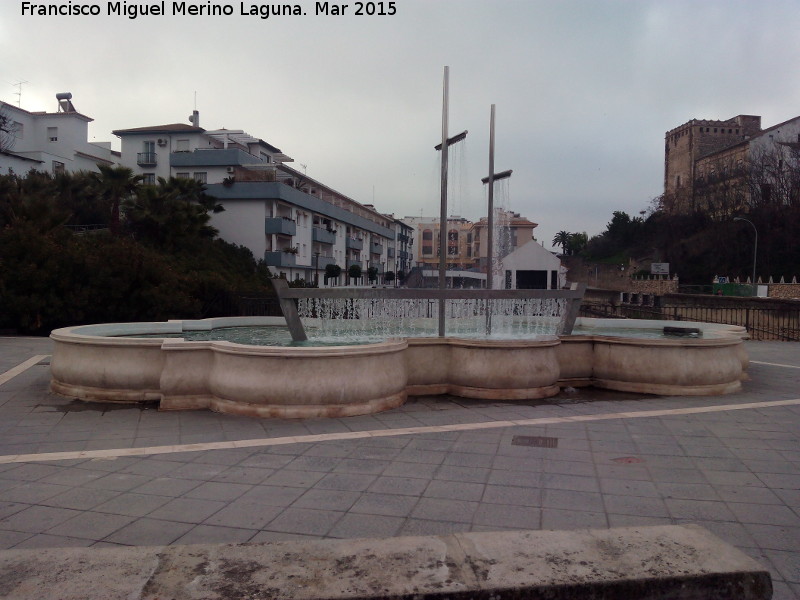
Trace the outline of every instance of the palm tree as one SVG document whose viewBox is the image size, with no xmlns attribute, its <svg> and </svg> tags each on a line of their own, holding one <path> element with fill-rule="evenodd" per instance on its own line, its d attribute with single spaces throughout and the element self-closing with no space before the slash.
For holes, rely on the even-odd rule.
<svg viewBox="0 0 800 600">
<path fill-rule="evenodd" d="M 95 176 L 101 195 L 110 206 L 110 218 L 109 225 L 112 233 L 118 233 L 120 222 L 120 207 L 122 202 L 132 197 L 137 190 L 143 178 L 141 175 L 134 175 L 132 169 L 121 166 L 111 166 L 99 164 L 100 174 Z"/>
<path fill-rule="evenodd" d="M 571 235 L 568 231 L 560 231 L 554 236 L 552 244 L 555 246 L 561 246 L 562 250 L 562 254 L 566 254 L 568 245 L 569 245 Z"/>
</svg>

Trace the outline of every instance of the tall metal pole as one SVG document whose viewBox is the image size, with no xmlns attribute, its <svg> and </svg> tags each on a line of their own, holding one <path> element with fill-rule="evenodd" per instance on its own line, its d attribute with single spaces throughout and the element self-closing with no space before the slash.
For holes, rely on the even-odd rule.
<svg viewBox="0 0 800 600">
<path fill-rule="evenodd" d="M 487 249 L 487 289 L 493 289 L 493 271 L 494 205 L 494 181 L 495 177 L 494 166 L 495 130 L 495 105 L 491 104 L 490 123 L 489 164 L 488 191 Z"/>
<path fill-rule="evenodd" d="M 487 241 L 487 280 L 486 289 L 490 290 L 493 289 L 493 271 L 494 215 L 494 157 L 495 135 L 495 105 L 492 103 L 490 114 L 489 168 L 488 187 Z M 489 298 L 487 296 L 486 303 L 486 334 L 490 335 L 492 330 L 491 305 Z"/>
<path fill-rule="evenodd" d="M 748 223 L 752 226 L 755 235 L 754 242 L 753 268 L 752 283 L 753 296 L 757 296 L 756 270 L 757 258 L 757 254 L 758 234 L 757 229 L 754 223 L 747 219 L 740 217 L 734 217 L 733 221 L 743 221 Z"/>
<path fill-rule="evenodd" d="M 439 289 L 446 289 L 446 258 L 447 242 L 446 238 L 447 228 L 447 189 L 448 167 L 448 116 L 449 94 L 449 66 L 444 66 L 442 126 L 441 171 L 441 192 L 439 262 Z M 440 338 L 445 336 L 445 301 L 442 297 L 439 301 L 439 311 L 438 334 Z"/>
</svg>

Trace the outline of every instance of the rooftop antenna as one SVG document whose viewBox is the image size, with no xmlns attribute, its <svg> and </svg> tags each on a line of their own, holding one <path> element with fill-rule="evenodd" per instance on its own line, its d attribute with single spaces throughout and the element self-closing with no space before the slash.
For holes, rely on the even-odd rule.
<svg viewBox="0 0 800 600">
<path fill-rule="evenodd" d="M 17 92 L 14 93 L 18 98 L 17 102 L 18 108 L 21 108 L 21 104 L 22 88 L 23 85 L 29 83 L 28 81 L 24 80 L 20 80 L 11 85 L 17 87 Z"/>
<path fill-rule="evenodd" d="M 197 109 L 197 103 L 196 101 L 197 97 L 197 93 L 195 90 L 194 95 L 194 109 L 192 114 L 189 119 L 193 126 L 198 128 L 200 127 L 199 123 L 200 121 L 199 116 L 199 112 Z"/>
</svg>

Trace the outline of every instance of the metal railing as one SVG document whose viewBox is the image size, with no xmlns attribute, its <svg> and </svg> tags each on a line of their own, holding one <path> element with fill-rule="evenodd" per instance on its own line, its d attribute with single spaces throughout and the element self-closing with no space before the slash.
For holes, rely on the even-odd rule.
<svg viewBox="0 0 800 600">
<path fill-rule="evenodd" d="M 800 341 L 800 307 L 793 309 L 780 308 L 724 307 L 677 304 L 663 304 L 656 306 L 633 304 L 615 304 L 604 302 L 583 302 L 579 316 L 609 318 L 630 318 L 717 323 L 741 326 L 746 328 L 752 340 Z"/>
</svg>

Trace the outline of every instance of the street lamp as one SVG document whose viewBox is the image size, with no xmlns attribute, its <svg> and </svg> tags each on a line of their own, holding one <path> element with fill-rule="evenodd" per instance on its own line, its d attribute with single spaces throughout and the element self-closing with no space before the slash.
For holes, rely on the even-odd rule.
<svg viewBox="0 0 800 600">
<path fill-rule="evenodd" d="M 753 269 L 752 281 L 753 291 L 753 296 L 757 296 L 756 277 L 756 269 L 757 251 L 758 235 L 756 226 L 750 220 L 740 217 L 734 217 L 732 221 L 741 221 L 748 222 L 753 228 L 755 236 L 754 241 Z"/>
<path fill-rule="evenodd" d="M 314 253 L 315 261 L 315 283 L 319 288 L 319 277 L 318 273 L 319 267 L 319 260 L 320 252 L 316 252 Z"/>
</svg>

